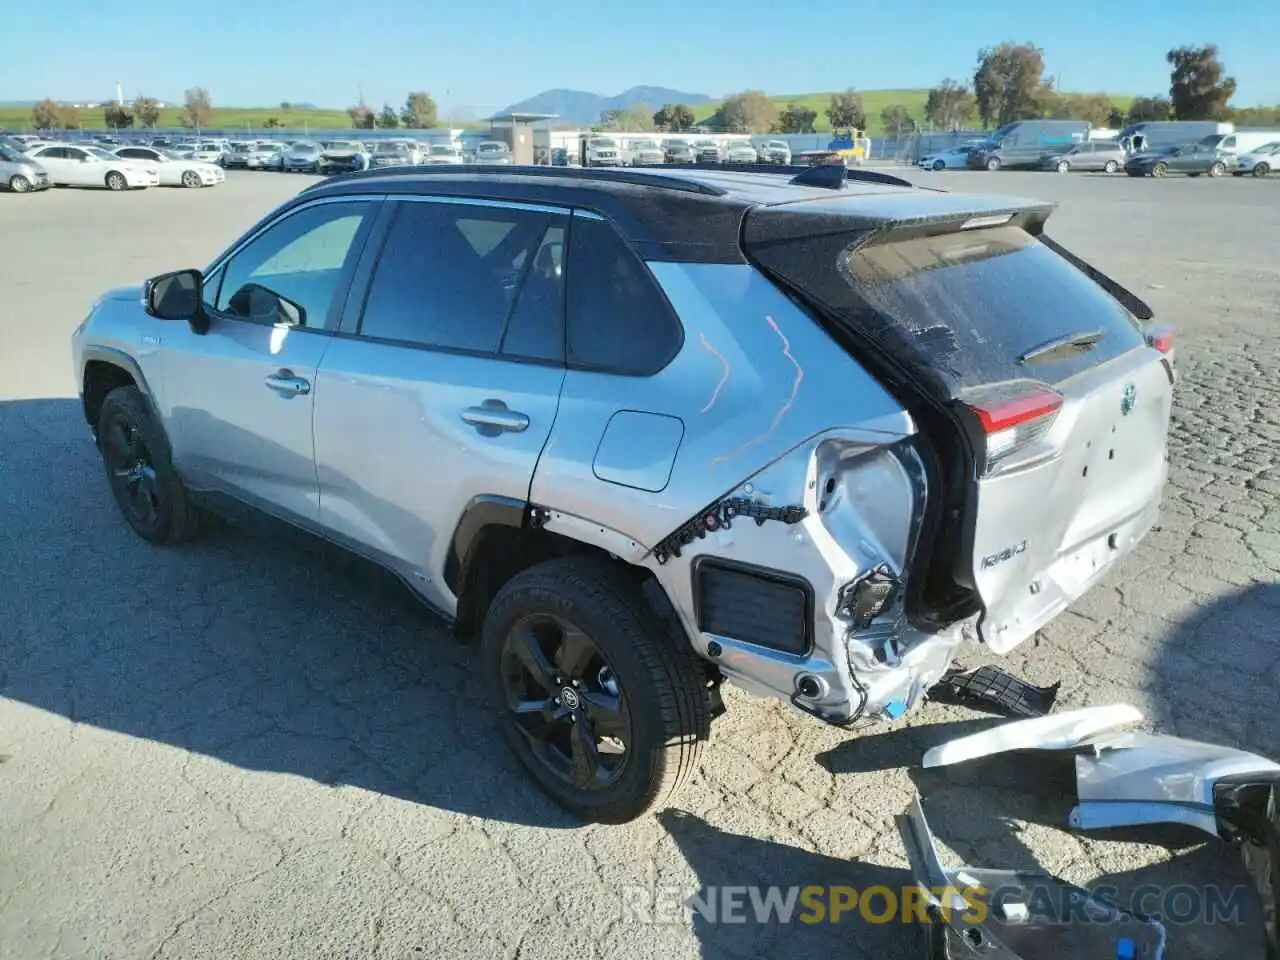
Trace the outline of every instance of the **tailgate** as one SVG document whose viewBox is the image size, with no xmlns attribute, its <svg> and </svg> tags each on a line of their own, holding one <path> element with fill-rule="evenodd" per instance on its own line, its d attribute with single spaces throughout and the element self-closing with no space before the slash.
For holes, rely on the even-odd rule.
<svg viewBox="0 0 1280 960">
<path fill-rule="evenodd" d="M 754 249 L 750 217 L 745 237 L 748 256 L 855 340 L 883 363 L 878 370 L 909 407 L 943 411 L 922 421 L 938 454 L 944 487 L 930 495 L 946 502 L 933 532 L 929 579 L 943 569 L 952 585 L 981 606 L 980 637 L 1000 653 L 1029 637 L 1083 592 L 1150 527 L 1161 498 L 1172 396 L 1173 367 L 1126 308 L 1063 254 L 1033 236 L 1043 221 L 1008 215 L 957 217 L 948 209 L 946 221 L 875 227 L 851 217 L 843 237 L 829 209 L 820 235 L 758 224 Z"/>
</svg>

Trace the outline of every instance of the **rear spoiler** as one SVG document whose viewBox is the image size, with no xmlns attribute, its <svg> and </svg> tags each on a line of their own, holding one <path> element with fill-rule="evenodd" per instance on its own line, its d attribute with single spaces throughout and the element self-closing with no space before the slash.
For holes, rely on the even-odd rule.
<svg viewBox="0 0 1280 960">
<path fill-rule="evenodd" d="M 1070 252 L 1046 235 L 1040 233 L 1037 238 L 1044 245 L 1087 275 L 1138 319 L 1144 322 L 1153 319 L 1154 313 L 1151 307 L 1143 300 L 1123 286 L 1082 259 Z"/>
</svg>

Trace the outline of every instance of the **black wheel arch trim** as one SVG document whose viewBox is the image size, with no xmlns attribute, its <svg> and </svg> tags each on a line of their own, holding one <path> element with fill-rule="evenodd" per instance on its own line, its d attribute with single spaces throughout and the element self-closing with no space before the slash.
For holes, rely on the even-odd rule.
<svg viewBox="0 0 1280 960">
<path fill-rule="evenodd" d="M 455 596 L 459 595 L 464 582 L 467 565 L 473 547 L 485 527 L 495 525 L 519 528 L 526 526 L 530 508 L 529 501 L 498 495 L 484 494 L 473 497 L 465 507 L 454 530 L 445 563 L 444 574 L 445 583 Z"/>
<path fill-rule="evenodd" d="M 154 416 L 157 412 L 153 395 L 149 385 L 136 359 L 124 351 L 117 348 L 91 344 L 82 348 L 79 388 L 84 416 L 90 427 L 96 429 L 97 424 L 90 421 L 87 407 L 85 403 L 85 379 L 90 362 L 102 362 L 121 369 L 131 377 Z"/>
</svg>

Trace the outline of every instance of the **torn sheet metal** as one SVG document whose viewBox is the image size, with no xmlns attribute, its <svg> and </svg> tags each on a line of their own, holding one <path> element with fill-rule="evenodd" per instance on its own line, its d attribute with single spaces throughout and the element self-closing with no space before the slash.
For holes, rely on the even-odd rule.
<svg viewBox="0 0 1280 960">
<path fill-rule="evenodd" d="M 1010 751 L 1031 749 L 1050 750 L 1070 749 L 1083 745 L 1098 734 L 1141 722 L 1143 715 L 1138 708 L 1123 704 L 1093 707 L 1009 723 L 936 746 L 926 752 L 922 763 L 925 768 L 950 765 Z"/>
<path fill-rule="evenodd" d="M 1095 738 L 1085 744 L 1091 751 L 1075 757 L 1078 803 L 1070 815 L 1071 826 L 1084 830 L 1158 823 L 1183 823 L 1225 840 L 1235 831 L 1221 819 L 1215 799 L 1215 785 L 1226 781 L 1265 782 L 1280 780 L 1280 764 L 1249 752 L 1174 737 L 1137 732 L 1131 732 Z"/>
<path fill-rule="evenodd" d="M 926 905 L 923 929 L 931 960 L 956 960 L 981 957 L 985 960 L 1100 960 L 1163 960 L 1166 942 L 1166 929 L 1157 920 L 1134 914 L 1094 897 L 1088 891 L 1041 871 L 992 870 L 965 866 L 951 872 L 943 866 L 918 797 L 908 815 L 900 819 L 900 828 L 914 877 Z"/>
</svg>

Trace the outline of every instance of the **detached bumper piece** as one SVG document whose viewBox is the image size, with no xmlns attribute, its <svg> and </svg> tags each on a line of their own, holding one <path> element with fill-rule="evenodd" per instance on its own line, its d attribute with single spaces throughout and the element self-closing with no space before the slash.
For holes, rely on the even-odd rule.
<svg viewBox="0 0 1280 960">
<path fill-rule="evenodd" d="M 923 903 L 925 920 L 920 926 L 928 960 L 1163 960 L 1167 933 L 1158 921 L 1132 913 L 1094 897 L 1089 892 L 1042 871 L 1018 871 L 965 867 L 948 871 L 942 863 L 918 798 L 907 816 L 900 818 L 900 830 Z"/>
<path fill-rule="evenodd" d="M 924 757 L 924 767 L 943 766 L 1015 750 L 1074 750 L 1078 802 L 1068 815 L 1071 827 L 1084 830 L 1180 823 L 1241 847 L 1244 864 L 1260 893 L 1271 959 L 1280 960 L 1280 802 L 1280 764 L 1249 752 L 1176 737 L 1137 732 L 1116 733 L 1114 729 L 1141 721 L 1143 715 L 1132 706 L 1119 705 L 1084 709 L 1046 717 L 1018 721 L 934 747 Z"/>
<path fill-rule="evenodd" d="M 994 665 L 985 665 L 970 671 L 951 670 L 928 692 L 928 699 L 938 702 L 981 709 L 1001 716 L 1034 718 L 1044 716 L 1052 710 L 1060 688 L 1060 682 L 1048 687 L 1037 687 Z"/>
</svg>

